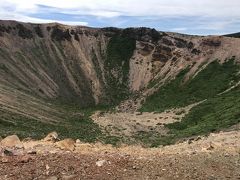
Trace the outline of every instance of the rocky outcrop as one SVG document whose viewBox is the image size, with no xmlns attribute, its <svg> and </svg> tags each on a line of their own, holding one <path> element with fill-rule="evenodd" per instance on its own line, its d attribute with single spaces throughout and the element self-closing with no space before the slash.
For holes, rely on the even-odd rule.
<svg viewBox="0 0 240 180">
<path fill-rule="evenodd" d="M 221 45 L 221 40 L 219 39 L 215 39 L 211 38 L 213 39 L 205 39 L 203 40 L 201 45 L 203 46 L 218 47 Z"/>
<path fill-rule="evenodd" d="M 58 148 L 65 150 L 74 151 L 75 147 L 75 141 L 73 139 L 69 138 L 67 139 L 66 139 L 59 141 L 55 143 Z"/>
<path fill-rule="evenodd" d="M 18 137 L 17 135 L 10 135 L 12 136 L 8 136 L 2 140 L 0 144 L 1 144 L 2 147 L 15 148 L 23 148 L 23 144 L 22 143 Z"/>
<path fill-rule="evenodd" d="M 43 141 L 50 142 L 54 142 L 58 140 L 58 133 L 56 132 L 52 132 L 48 134 L 43 140 Z"/>
</svg>

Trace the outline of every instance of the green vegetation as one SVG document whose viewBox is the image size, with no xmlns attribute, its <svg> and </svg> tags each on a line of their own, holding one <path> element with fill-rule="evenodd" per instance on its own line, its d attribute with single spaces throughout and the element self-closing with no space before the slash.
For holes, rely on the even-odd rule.
<svg viewBox="0 0 240 180">
<path fill-rule="evenodd" d="M 102 133 L 100 127 L 89 117 L 97 110 L 106 111 L 110 110 L 108 106 L 98 106 L 90 108 L 82 108 L 74 104 L 62 104 L 57 101 L 53 104 L 62 114 L 64 120 L 57 122 L 44 122 L 12 112 L 0 109 L 0 136 L 3 137 L 14 134 L 17 134 L 20 138 L 24 138 L 29 137 L 36 139 L 40 139 L 44 137 L 49 133 L 53 131 L 58 132 L 60 138 L 70 138 L 79 139 L 85 142 L 93 142 L 100 141 L 108 144 L 117 145 L 121 140 L 119 137 L 111 136 Z"/>
<path fill-rule="evenodd" d="M 18 30 L 18 36 L 19 36 L 24 39 L 32 39 L 33 38 L 33 34 L 31 30 L 27 29 L 24 25 L 20 24 L 17 24 L 16 27 Z"/>
<path fill-rule="evenodd" d="M 89 114 L 90 110 L 86 110 L 83 117 L 74 116 L 73 114 L 66 114 L 66 119 L 63 121 L 55 123 L 45 123 L 40 121 L 16 114 L 9 112 L 3 111 L 1 112 L 0 127 L 0 136 L 6 136 L 10 134 L 16 134 L 21 137 L 27 137 L 38 138 L 36 139 L 42 138 L 52 131 L 57 131 L 61 137 L 79 138 L 83 141 L 92 142 L 96 141 L 98 137 L 102 136 L 100 128 L 89 118 Z"/>
<path fill-rule="evenodd" d="M 183 70 L 176 78 L 167 84 L 161 87 L 160 90 L 151 96 L 148 97 L 140 110 L 145 111 L 151 112 L 152 111 L 161 112 L 169 108 L 182 107 L 214 96 L 222 92 L 228 88 L 230 84 L 235 82 L 238 78 L 237 74 L 239 67 L 234 64 L 234 60 L 232 59 L 220 65 L 217 61 L 211 63 L 195 77 L 187 82 L 183 83 L 184 78 L 189 69 Z"/>
<path fill-rule="evenodd" d="M 111 145 L 116 146 L 122 142 L 122 138 L 120 137 L 108 135 L 104 136 L 103 135 L 102 141 L 107 144 L 113 144 Z"/>
<path fill-rule="evenodd" d="M 140 132 L 134 136 L 135 140 L 142 143 L 144 145 L 142 146 L 151 147 L 158 147 L 159 145 L 163 145 L 163 146 L 172 144 L 174 141 L 173 137 L 172 135 L 164 136 L 161 135 L 157 132 L 155 131 L 143 132 L 144 131 Z"/>
<path fill-rule="evenodd" d="M 240 33 L 239 32 L 237 33 L 229 34 L 223 36 L 229 37 L 240 38 Z"/>
<path fill-rule="evenodd" d="M 180 107 L 188 105 L 192 103 L 207 99 L 207 100 L 193 108 L 181 121 L 166 125 L 170 132 L 165 136 L 158 135 L 158 132 L 143 132 L 135 138 L 153 147 L 161 145 L 165 145 L 174 143 L 180 139 L 182 139 L 198 135 L 202 135 L 217 131 L 231 126 L 240 122 L 240 115 L 239 111 L 240 105 L 240 88 L 237 87 L 230 91 L 220 95 L 219 94 L 238 82 L 240 78 L 238 74 L 239 70 L 239 66 L 234 63 L 233 59 L 232 59 L 220 65 L 216 60 L 210 64 L 195 77 L 188 82 L 184 83 L 183 82 L 185 75 L 188 71 L 188 69 L 186 69 L 179 74 L 176 78 L 169 83 L 163 86 L 158 92 L 147 99 L 141 110 L 144 111 L 163 111 L 169 108 Z M 179 112 L 180 114 L 184 112 Z"/>
<path fill-rule="evenodd" d="M 129 65 L 129 60 L 133 54 L 136 44 L 135 40 L 125 36 L 119 35 L 111 38 L 108 44 L 107 49 L 107 54 L 106 59 L 104 64 L 107 74 L 107 83 L 109 87 L 107 89 L 109 95 L 113 104 L 117 104 L 118 103 L 122 100 L 128 97 L 129 93 L 128 83 Z"/>
<path fill-rule="evenodd" d="M 189 114 L 184 117 L 181 122 L 176 122 L 165 126 L 169 128 L 169 132 L 166 136 L 162 136 L 155 131 L 145 132 L 141 132 L 134 137 L 136 140 L 140 141 L 145 145 L 152 147 L 156 147 L 160 145 L 167 145 L 172 144 L 176 142 L 181 139 L 199 135 L 206 135 L 212 132 L 216 132 L 226 128 L 228 128 L 235 124 L 240 123 L 240 111 L 239 113 L 240 105 L 240 87 L 238 87 L 233 90 L 224 94 L 217 96 L 211 98 L 195 107 L 191 110 Z"/>
<path fill-rule="evenodd" d="M 239 113 L 240 105 L 240 89 L 239 87 L 225 94 L 211 98 L 197 106 L 193 108 L 190 112 L 182 121 L 167 125 L 167 127 L 171 129 L 170 133 L 175 135 L 177 138 L 192 136 L 196 135 L 203 134 L 220 130 L 220 129 L 229 127 L 240 122 L 240 111 Z"/>
<path fill-rule="evenodd" d="M 63 40 L 71 41 L 71 36 L 69 30 L 70 29 L 64 30 L 60 28 L 60 27 L 56 25 L 57 26 L 52 27 L 52 31 L 51 36 L 52 39 L 58 41 L 65 41 Z"/>
</svg>

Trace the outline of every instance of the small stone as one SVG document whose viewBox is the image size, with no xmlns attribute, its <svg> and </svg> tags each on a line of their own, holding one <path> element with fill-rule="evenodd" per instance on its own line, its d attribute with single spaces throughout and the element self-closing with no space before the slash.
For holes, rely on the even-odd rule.
<svg viewBox="0 0 240 180">
<path fill-rule="evenodd" d="M 27 154 L 33 155 L 37 154 L 37 151 L 33 150 L 29 150 L 28 152 L 27 150 Z"/>
<path fill-rule="evenodd" d="M 191 154 L 192 155 L 194 155 L 198 153 L 196 151 L 192 151 Z"/>
<path fill-rule="evenodd" d="M 142 112 L 136 112 L 137 117 L 138 115 L 142 115 Z"/>
<path fill-rule="evenodd" d="M 77 175 L 63 175 L 62 178 L 62 180 L 73 180 L 77 178 Z"/>
<path fill-rule="evenodd" d="M 13 156 L 14 154 L 11 150 L 5 149 L 4 149 L 3 153 L 5 154 L 3 155 L 9 156 Z"/>
<path fill-rule="evenodd" d="M 230 179 L 232 177 L 229 175 L 224 176 L 228 179 Z"/>
<path fill-rule="evenodd" d="M 78 139 L 77 138 L 76 143 L 80 144 L 82 142 Z"/>
<path fill-rule="evenodd" d="M 209 147 L 207 147 L 207 150 L 213 150 L 214 148 L 212 144 L 209 144 Z"/>
<path fill-rule="evenodd" d="M 194 140 L 194 138 L 189 138 L 187 141 L 188 144 L 192 144 Z"/>
<path fill-rule="evenodd" d="M 24 156 L 19 159 L 20 164 L 21 163 L 27 163 L 31 160 L 32 160 L 31 156 L 27 155 Z"/>
<path fill-rule="evenodd" d="M 9 161 L 10 160 L 6 157 L 2 157 L 1 162 L 4 163 L 8 163 Z"/>
<path fill-rule="evenodd" d="M 46 175 L 49 175 L 49 170 L 50 168 L 48 164 L 46 166 Z"/>
<path fill-rule="evenodd" d="M 6 148 L 3 150 L 3 154 L 7 156 L 17 156 L 25 154 L 24 153 L 23 149 L 15 148 Z"/>
<path fill-rule="evenodd" d="M 103 166 L 106 162 L 106 160 L 99 160 L 101 161 L 97 161 L 96 164 L 99 168 L 100 167 Z"/>
<path fill-rule="evenodd" d="M 227 153 L 223 156 L 227 157 L 231 156 Z"/>
<path fill-rule="evenodd" d="M 194 140 L 197 141 L 202 139 L 201 136 L 199 136 Z"/>
<path fill-rule="evenodd" d="M 58 180 L 58 177 L 54 176 L 50 176 L 52 177 L 49 177 L 45 180 Z"/>
</svg>

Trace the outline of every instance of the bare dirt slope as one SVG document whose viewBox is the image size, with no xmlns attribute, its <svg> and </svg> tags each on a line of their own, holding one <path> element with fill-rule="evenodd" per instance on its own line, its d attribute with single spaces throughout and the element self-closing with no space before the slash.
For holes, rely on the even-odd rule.
<svg viewBox="0 0 240 180">
<path fill-rule="evenodd" d="M 116 148 L 107 145 L 97 144 L 84 144 L 80 142 L 72 143 L 75 147 L 73 151 L 66 150 L 71 144 L 68 140 L 68 147 L 62 144 L 43 141 L 32 141 L 22 142 L 25 148 L 21 149 L 1 147 L 0 168 L 0 179 L 6 180 L 25 179 L 93 179 L 156 179 L 240 179 L 240 131 L 233 131 L 218 134 L 212 134 L 208 137 L 200 137 L 194 140 L 162 148 L 155 148 L 151 149 L 134 146 L 123 146 Z"/>
</svg>

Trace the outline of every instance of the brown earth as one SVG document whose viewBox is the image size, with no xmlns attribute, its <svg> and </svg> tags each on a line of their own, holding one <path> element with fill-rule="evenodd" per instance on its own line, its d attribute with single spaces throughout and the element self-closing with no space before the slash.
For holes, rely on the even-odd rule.
<svg viewBox="0 0 240 180">
<path fill-rule="evenodd" d="M 85 144 L 78 141 L 75 145 L 75 151 L 62 150 L 56 147 L 53 142 L 37 141 L 28 141 L 23 142 L 25 149 L 7 149 L 1 146 L 0 169 L 0 179 L 6 180 L 25 179 L 23 180 L 32 179 L 136 179 L 199 179 L 240 179 L 240 131 L 231 131 L 229 132 L 223 132 L 216 134 L 212 134 L 208 137 L 200 137 L 181 143 L 175 145 L 167 146 L 160 148 L 143 148 L 139 146 L 127 146 L 113 147 L 109 145 L 95 144 Z M 6 153 L 11 151 L 13 154 Z"/>
</svg>

